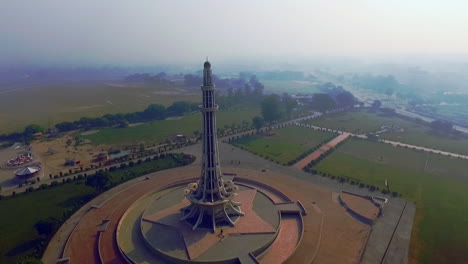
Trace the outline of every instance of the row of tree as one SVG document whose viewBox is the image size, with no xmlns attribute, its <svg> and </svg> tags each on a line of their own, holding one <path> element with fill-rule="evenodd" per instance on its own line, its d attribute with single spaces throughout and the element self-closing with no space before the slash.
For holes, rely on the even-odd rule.
<svg viewBox="0 0 468 264">
<path fill-rule="evenodd" d="M 31 125 L 26 126 L 24 130 L 21 132 L 15 132 L 13 133 L 0 135 L 0 141 L 20 142 L 24 142 L 28 143 L 29 142 L 33 139 L 33 135 L 37 133 L 41 133 L 45 131 L 44 130 L 41 126 L 35 124 L 31 124 Z"/>
<path fill-rule="evenodd" d="M 128 82 L 137 82 L 161 86 L 173 86 L 174 84 L 173 82 L 168 79 L 168 75 L 164 72 L 161 72 L 155 75 L 151 75 L 147 73 L 138 73 L 126 76 L 124 80 Z"/>
<path fill-rule="evenodd" d="M 91 118 L 85 117 L 73 122 L 63 122 L 56 125 L 57 129 L 62 132 L 78 129 L 84 129 L 104 127 L 110 127 L 117 126 L 124 127 L 128 125 L 128 123 L 143 122 L 157 120 L 161 120 L 171 116 L 180 116 L 198 110 L 198 104 L 183 101 L 179 101 L 166 108 L 165 106 L 158 104 L 150 104 L 144 111 L 128 113 L 109 114 L 96 118 Z"/>
<path fill-rule="evenodd" d="M 144 111 L 128 113 L 107 114 L 101 117 L 93 118 L 83 117 L 76 121 L 70 122 L 67 121 L 56 124 L 55 127 L 61 132 L 65 132 L 77 129 L 83 129 L 109 127 L 119 126 L 122 127 L 126 127 L 129 123 L 153 121 L 154 120 L 161 120 L 171 116 L 181 116 L 198 110 L 198 103 L 194 103 L 182 101 L 178 101 L 166 108 L 165 106 L 157 104 L 150 104 Z M 0 141 L 19 142 L 29 143 L 34 138 L 33 134 L 45 132 L 45 129 L 36 124 L 32 124 L 25 127 L 24 131 L 0 135 Z"/>
</svg>

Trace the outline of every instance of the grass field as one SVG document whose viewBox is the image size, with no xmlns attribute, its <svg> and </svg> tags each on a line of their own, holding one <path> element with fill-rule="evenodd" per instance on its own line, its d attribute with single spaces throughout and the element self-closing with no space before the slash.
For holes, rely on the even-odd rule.
<svg viewBox="0 0 468 264">
<path fill-rule="evenodd" d="M 95 189 L 85 185 L 83 180 L 82 182 L 66 183 L 52 188 L 36 191 L 0 201 L 0 263 L 14 263 L 20 258 L 34 253 L 36 247 L 40 244 L 47 245 L 36 232 L 34 225 L 40 220 L 52 217 L 58 219 L 63 219 L 64 215 L 68 215 L 79 208 L 86 202 L 98 194 Z M 109 180 L 111 185 L 115 185 L 139 176 L 165 169 L 180 166 L 180 161 L 170 156 L 162 159 L 154 160 L 111 172 Z"/>
<path fill-rule="evenodd" d="M 122 113 L 140 111 L 144 109 L 149 105 L 154 103 L 168 105 L 180 100 L 201 102 L 201 93 L 198 88 L 194 90 L 176 87 L 132 86 L 116 82 L 57 82 L 59 81 L 29 85 L 25 84 L 16 90 L 1 93 L 0 100 L 0 134 L 23 130 L 26 125 L 36 123 L 46 128 L 60 122 L 77 120 L 82 117 L 98 117 L 110 113 Z"/>
<path fill-rule="evenodd" d="M 74 184 L 70 183 L 58 187 L 19 196 L 12 199 L 4 200 L 0 201 L 0 255 L 0 263 L 13 263 L 21 257 L 34 253 L 35 248 L 41 242 L 41 238 L 37 233 L 34 227 L 35 223 L 50 216 L 58 219 L 62 218 L 64 213 L 78 209 L 75 205 L 81 205 L 83 201 L 88 199 L 96 194 L 94 189 L 83 184 Z"/>
<path fill-rule="evenodd" d="M 202 131 L 202 117 L 200 113 L 196 113 L 177 120 L 165 120 L 146 123 L 135 127 L 119 128 L 108 128 L 102 129 L 97 133 L 91 135 L 85 136 L 85 138 L 91 140 L 92 144 L 125 144 L 142 141 L 149 143 L 160 143 L 165 141 L 170 136 L 181 134 L 191 136 L 195 130 Z M 232 111 L 221 111 L 217 112 L 217 127 L 222 128 L 226 125 L 239 124 L 244 120 L 250 122 L 254 116 L 259 115 L 259 109 L 257 108 Z"/>
<path fill-rule="evenodd" d="M 242 138 L 232 143 L 235 145 L 244 147 L 248 150 L 259 155 L 269 158 L 281 164 L 285 164 L 295 159 L 308 150 L 319 144 L 324 142 L 326 140 L 331 139 L 334 135 L 328 132 L 316 131 L 307 128 L 294 126 L 289 126 L 279 129 L 273 131 L 274 135 L 270 136 L 262 136 L 256 135 Z"/>
<path fill-rule="evenodd" d="M 435 133 L 425 126 L 402 119 L 397 117 L 393 117 L 360 111 L 353 111 L 349 112 L 342 112 L 333 114 L 325 115 L 321 117 L 307 121 L 306 123 L 322 127 L 337 129 L 360 134 L 378 131 L 382 125 L 394 125 L 403 128 L 404 132 L 387 132 L 380 134 L 381 138 L 415 145 L 467 155 L 468 153 L 468 138 L 443 136 Z"/>
<path fill-rule="evenodd" d="M 468 258 L 468 230 L 466 226 L 468 222 L 468 193 L 466 189 L 468 181 L 468 161 L 412 150 L 394 147 L 386 144 L 351 139 L 317 165 L 314 169 L 337 176 L 344 176 L 358 179 L 365 183 L 384 188 L 384 180 L 388 179 L 390 190 L 399 192 L 405 198 L 415 201 L 417 208 L 410 249 L 410 263 L 465 263 Z"/>
</svg>

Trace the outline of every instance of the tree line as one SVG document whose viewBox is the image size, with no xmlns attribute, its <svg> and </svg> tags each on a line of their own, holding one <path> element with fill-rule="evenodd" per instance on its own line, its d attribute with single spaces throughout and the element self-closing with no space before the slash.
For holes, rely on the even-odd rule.
<svg viewBox="0 0 468 264">
<path fill-rule="evenodd" d="M 198 103 L 194 103 L 183 101 L 178 101 L 166 108 L 165 106 L 158 104 L 150 104 L 145 110 L 137 112 L 127 113 L 107 114 L 101 117 L 93 118 L 87 117 L 83 117 L 78 120 L 71 122 L 66 121 L 54 125 L 59 132 L 65 132 L 77 129 L 84 129 L 110 127 L 126 127 L 130 123 L 154 121 L 155 120 L 161 120 L 171 116 L 180 116 L 198 110 Z M 30 124 L 23 131 L 0 135 L 0 141 L 21 142 L 29 143 L 34 138 L 34 134 L 47 131 L 40 126 L 35 124 Z"/>
<path fill-rule="evenodd" d="M 165 106 L 158 104 L 152 104 L 142 111 L 129 113 L 107 114 L 101 117 L 93 118 L 83 117 L 76 121 L 72 122 L 65 122 L 59 123 L 55 126 L 60 132 L 64 132 L 79 129 L 84 129 L 104 127 L 115 127 L 113 126 L 126 127 L 130 123 L 154 121 L 157 120 L 162 120 L 171 116 L 180 116 L 197 110 L 199 103 L 194 103 L 182 101 L 178 101 L 166 108 Z"/>
</svg>

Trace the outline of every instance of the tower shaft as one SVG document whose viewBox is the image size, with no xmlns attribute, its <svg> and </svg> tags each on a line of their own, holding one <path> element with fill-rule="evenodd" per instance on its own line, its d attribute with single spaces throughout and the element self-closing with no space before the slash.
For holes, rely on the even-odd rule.
<svg viewBox="0 0 468 264">
<path fill-rule="evenodd" d="M 212 76 L 211 65 L 208 61 L 204 63 L 203 80 L 203 84 L 201 87 L 203 99 L 200 107 L 203 118 L 203 153 L 201 174 L 198 182 L 190 184 L 186 192 L 186 197 L 192 204 L 183 210 L 183 215 L 182 219 L 193 225 L 193 230 L 201 226 L 209 229 L 214 232 L 217 226 L 230 225 L 234 225 L 235 220 L 244 214 L 240 211 L 239 203 L 232 200 L 236 195 L 237 188 L 232 181 L 224 181 L 222 176 L 219 159 L 216 123 L 216 112 L 219 106 L 215 104 L 215 86 L 212 82 Z"/>
</svg>

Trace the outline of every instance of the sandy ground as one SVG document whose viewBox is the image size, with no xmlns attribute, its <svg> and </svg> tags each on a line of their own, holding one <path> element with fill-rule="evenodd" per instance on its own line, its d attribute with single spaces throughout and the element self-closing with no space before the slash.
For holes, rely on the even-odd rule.
<svg viewBox="0 0 468 264">
<path fill-rule="evenodd" d="M 33 149 L 39 157 L 42 163 L 43 168 L 47 175 L 51 174 L 55 175 L 62 171 L 79 169 L 80 166 L 75 166 L 65 167 L 64 164 L 66 159 L 73 159 L 76 161 L 81 161 L 83 168 L 90 167 L 93 156 L 103 151 L 107 151 L 108 147 L 106 146 L 94 146 L 86 144 L 77 146 L 67 146 L 66 141 L 73 138 L 68 134 L 64 136 L 50 141 L 43 140 L 36 141 L 31 145 Z M 49 153 L 49 149 L 53 149 L 56 153 Z"/>
</svg>

